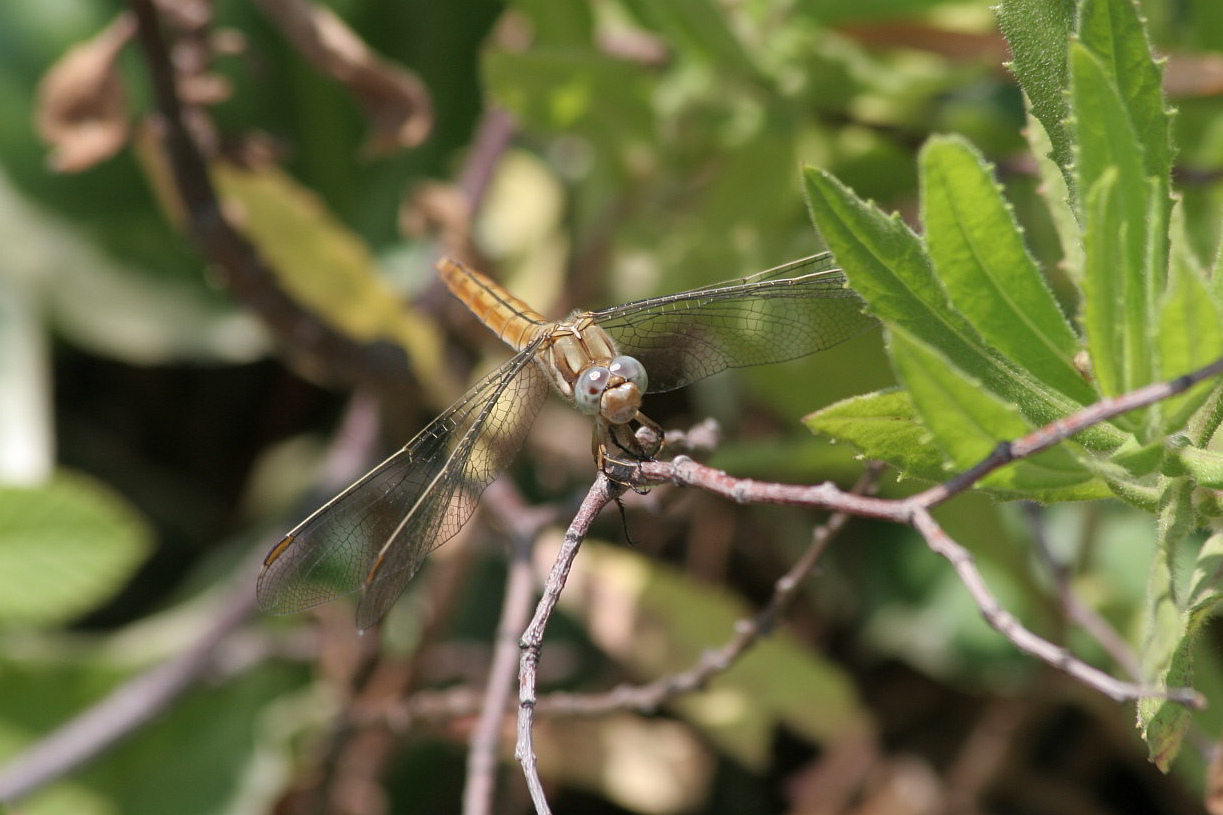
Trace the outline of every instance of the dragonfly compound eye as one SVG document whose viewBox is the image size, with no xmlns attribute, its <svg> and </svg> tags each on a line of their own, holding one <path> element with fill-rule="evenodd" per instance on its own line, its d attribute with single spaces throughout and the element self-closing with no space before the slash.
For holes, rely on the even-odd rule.
<svg viewBox="0 0 1223 815">
<path fill-rule="evenodd" d="M 597 415 L 600 410 L 601 399 L 611 377 L 608 367 L 595 365 L 585 369 L 579 377 L 574 387 L 574 400 L 581 411 L 589 415 Z"/>
<path fill-rule="evenodd" d="M 647 373 L 644 367 L 636 358 L 629 356 L 619 356 L 612 360 L 608 369 L 613 376 L 618 376 L 636 385 L 640 393 L 645 393 L 648 389 L 648 380 Z"/>
</svg>

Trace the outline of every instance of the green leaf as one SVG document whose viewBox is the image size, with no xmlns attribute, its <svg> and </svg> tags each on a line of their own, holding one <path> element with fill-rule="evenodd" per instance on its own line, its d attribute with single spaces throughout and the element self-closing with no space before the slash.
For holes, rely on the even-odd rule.
<svg viewBox="0 0 1223 815">
<path fill-rule="evenodd" d="M 1073 363 L 1080 344 L 1022 241 L 1022 236 L 989 166 L 967 142 L 957 137 L 932 137 L 920 153 L 922 209 L 926 243 L 936 270 L 955 307 L 964 314 L 985 340 L 1019 366 L 1082 405 L 1092 403 L 1098 397 Z"/>
<path fill-rule="evenodd" d="M 868 302 L 870 311 L 887 323 L 897 324 L 942 354 L 1006 402 L 1016 405 L 1024 416 L 1035 425 L 1044 425 L 1066 416 L 1081 406 L 1028 372 L 1020 369 L 989 348 L 961 313 L 952 307 L 918 238 L 897 217 L 886 218 L 875 207 L 860 200 L 831 175 L 811 167 L 805 173 L 807 199 L 818 228 L 849 277 L 852 286 Z M 1098 424 L 1075 436 L 1075 440 L 1097 450 L 1111 450 L 1125 441 L 1125 435 L 1111 424 Z"/>
<path fill-rule="evenodd" d="M 246 672 L 222 684 L 205 686 L 188 694 L 86 771 L 92 789 L 107 791 L 123 815 L 157 815 L 171 811 L 179 815 L 207 815 L 220 812 L 273 811 L 273 793 L 263 784 L 253 782 L 254 773 L 279 774 L 282 761 L 289 761 L 289 745 L 285 743 L 283 713 L 289 693 L 299 680 L 297 672 L 271 663 Z"/>
<path fill-rule="evenodd" d="M 62 813 L 148 815 L 171 812 L 181 815 L 272 811 L 278 783 L 285 780 L 292 757 L 288 733 L 300 733 L 301 714 L 290 721 L 287 692 L 301 683 L 302 671 L 266 660 L 221 683 L 216 679 L 182 697 L 66 781 L 49 786 L 21 802 L 21 812 L 36 815 Z M 127 659 L 132 649 L 110 639 L 95 646 L 78 639 L 71 643 L 43 640 L 36 651 L 0 660 L 0 761 L 10 760 L 17 751 L 67 721 L 113 690 L 121 678 L 112 658 L 121 650 Z M 200 632 L 183 630 L 183 642 L 193 642 Z"/>
<path fill-rule="evenodd" d="M 902 476 L 932 482 L 944 481 L 948 476 L 948 465 L 938 446 L 932 443 L 932 434 L 920 421 L 909 393 L 903 390 L 888 390 L 851 398 L 830 405 L 805 417 L 804 422 L 813 432 L 823 433 L 854 445 L 869 459 L 884 461 L 896 468 Z M 1110 490 L 1101 480 L 1058 473 L 1047 473 L 1041 470 L 1032 479 L 1025 471 L 1023 480 L 1010 475 L 1000 475 L 989 491 L 1001 497 L 1025 497 L 1050 502 L 1086 500 L 1111 496 Z"/>
<path fill-rule="evenodd" d="M 1209 279 L 1210 283 L 1210 291 L 1212 298 L 1217 306 L 1223 305 L 1223 252 L 1216 252 L 1214 263 L 1211 266 Z"/>
<path fill-rule="evenodd" d="M 567 2 L 569 0 L 515 0 L 513 6 L 530 19 L 532 45 L 562 46 L 590 48 L 593 44 L 594 17 L 593 10 L 588 4 Z"/>
<path fill-rule="evenodd" d="M 1223 533 L 1217 533 L 1208 538 L 1198 554 L 1184 602 L 1177 602 L 1167 552 L 1178 540 L 1161 536 L 1161 554 L 1156 557 L 1148 599 L 1146 621 L 1147 627 L 1142 656 L 1147 675 L 1161 688 L 1187 687 L 1192 684 L 1193 673 L 1192 648 L 1223 594 Z M 1138 723 L 1148 744 L 1151 760 L 1165 773 L 1179 751 L 1190 722 L 1190 712 L 1182 705 L 1158 698 L 1141 699 L 1138 706 Z M 1184 498 L 1176 503 L 1187 504 L 1188 490 L 1182 490 Z M 1187 513 L 1189 508 L 1168 510 Z"/>
<path fill-rule="evenodd" d="M 1068 85 L 1066 44 L 1070 41 L 1075 11 L 1075 0 L 1003 0 L 997 8 L 999 23 L 1014 57 L 1009 66 L 1018 79 L 1030 103 L 1031 113 L 1040 121 L 1049 139 L 1053 163 L 1067 174 L 1072 164 L 1072 136 L 1065 123 L 1068 112 L 1065 90 Z"/>
<path fill-rule="evenodd" d="M 1087 193 L 1083 214 L 1085 247 L 1084 324 L 1100 390 L 1110 397 L 1150 383 L 1153 379 L 1150 348 L 1155 320 L 1153 289 L 1155 277 L 1148 265 L 1148 226 L 1150 187 L 1144 178 L 1140 146 L 1116 88 L 1096 57 L 1079 44 L 1072 46 L 1072 94 L 1078 141 L 1078 187 Z"/>
<path fill-rule="evenodd" d="M 1178 462 L 1193 479 L 1197 485 L 1211 489 L 1223 489 L 1223 453 L 1203 449 L 1195 447 L 1184 447 L 1177 451 L 1176 456 Z"/>
<path fill-rule="evenodd" d="M 1163 496 L 1163 488 L 1140 480 L 1134 479 L 1131 474 L 1109 462 L 1093 462 L 1085 458 L 1082 464 L 1095 472 L 1096 476 L 1106 483 L 1115 497 L 1144 512 L 1153 513 L 1157 511 Z"/>
<path fill-rule="evenodd" d="M 1109 230 L 1119 227 L 1115 203 L 1116 171 L 1111 171 L 1101 178 L 1087 196 L 1084 206 L 1087 213 L 1084 236 L 1085 254 L 1084 298 L 1082 320 L 1092 363 L 1091 373 L 1101 390 L 1108 395 L 1115 395 L 1124 391 L 1125 336 L 1122 330 L 1121 296 L 1117 287 L 1121 264 L 1118 233 Z"/>
<path fill-rule="evenodd" d="M 84 476 L 61 472 L 46 484 L 36 487 L 0 487 L 0 622 L 45 625 L 67 622 L 96 607 L 115 593 L 146 558 L 151 547 L 150 532 L 142 518 L 118 495 L 102 484 Z"/>
<path fill-rule="evenodd" d="M 529 52 L 491 51 L 485 54 L 481 70 L 486 91 L 527 127 L 552 132 L 578 133 L 589 137 L 603 154 L 617 151 L 627 142 L 651 143 L 657 137 L 650 128 L 656 116 L 648 104 L 654 84 L 646 71 L 628 61 L 565 48 L 539 48 Z"/>
<path fill-rule="evenodd" d="M 1142 160 L 1144 178 L 1168 179 L 1172 169 L 1172 153 L 1169 116 L 1164 100 L 1160 67 L 1153 59 L 1137 4 L 1129 0 L 1083 0 L 1079 9 L 1077 32 L 1080 42 L 1104 64 L 1105 73 L 1116 86 L 1140 148 L 1136 155 Z"/>
<path fill-rule="evenodd" d="M 869 459 L 885 461 L 897 468 L 903 476 L 938 482 L 947 476 L 944 458 L 931 442 L 930 432 L 920 423 L 908 392 L 896 389 L 857 396 L 834 403 L 805 417 L 804 424 L 813 431 L 853 444 Z"/>
<path fill-rule="evenodd" d="M 1061 265 L 1068 276 L 1080 286 L 1083 267 L 1083 252 L 1081 226 L 1076 216 L 1067 182 L 1069 168 L 1058 167 L 1050 157 L 1052 147 L 1043 124 L 1032 116 L 1029 103 L 1025 134 L 1036 162 L 1040 181 L 1038 191 L 1048 208 L 1053 225 L 1058 235 L 1063 257 Z"/>
<path fill-rule="evenodd" d="M 1160 378 L 1168 379 L 1183 375 L 1207 364 L 1223 355 L 1223 316 L 1211 295 L 1205 274 L 1189 246 L 1178 217 L 1173 235 L 1168 284 L 1161 302 L 1158 343 Z M 1218 383 L 1214 380 L 1200 383 L 1186 393 L 1169 398 L 1162 403 L 1165 432 L 1170 433 L 1184 429 L 1190 417 L 1205 401 Z"/>
<path fill-rule="evenodd" d="M 1109 463 L 1121 466 L 1133 476 L 1142 476 L 1152 474 L 1159 468 L 1164 456 L 1164 446 L 1162 438 L 1159 442 L 1142 444 L 1135 439 L 1115 452 L 1108 458 Z"/>
<path fill-rule="evenodd" d="M 1014 407 L 999 400 L 942 356 L 898 327 L 892 327 L 889 333 L 889 348 L 898 378 L 905 386 L 923 423 L 931 432 L 935 442 L 946 452 L 956 471 L 966 470 L 988 456 L 1000 442 L 1014 440 L 1033 429 Z M 1032 458 L 1017 461 L 987 476 L 980 484 L 982 488 L 1044 500 L 1092 480 L 1091 473 L 1080 466 L 1064 448 L 1057 447 Z M 1074 494 L 1078 495 L 1107 494 L 1106 488 L 1098 483 Z"/>
</svg>

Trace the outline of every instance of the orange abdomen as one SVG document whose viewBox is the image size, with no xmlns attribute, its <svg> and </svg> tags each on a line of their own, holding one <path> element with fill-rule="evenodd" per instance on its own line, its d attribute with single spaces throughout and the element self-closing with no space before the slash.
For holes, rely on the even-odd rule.
<svg viewBox="0 0 1223 815">
<path fill-rule="evenodd" d="M 437 265 L 443 281 L 454 295 L 483 323 L 516 350 L 520 350 L 530 343 L 548 323 L 546 319 L 495 281 L 483 274 L 449 258 L 442 258 Z"/>
</svg>

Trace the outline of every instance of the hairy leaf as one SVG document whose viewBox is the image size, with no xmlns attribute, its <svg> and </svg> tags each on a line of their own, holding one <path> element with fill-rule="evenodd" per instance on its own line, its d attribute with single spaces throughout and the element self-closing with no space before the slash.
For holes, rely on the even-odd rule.
<svg viewBox="0 0 1223 815">
<path fill-rule="evenodd" d="M 925 237 L 935 268 L 955 307 L 969 319 L 985 341 L 1004 354 L 1008 359 L 1080 404 L 1089 404 L 1098 398 L 1073 361 L 1080 344 L 1022 241 L 1022 234 L 988 167 L 977 151 L 958 137 L 933 137 L 923 148 L 920 155 L 923 222 L 926 230 Z"/>
<path fill-rule="evenodd" d="M 1000 443 L 1021 437 L 1033 428 L 1013 406 L 1002 402 L 957 368 L 953 363 L 901 329 L 893 327 L 890 332 L 890 351 L 897 374 L 909 393 L 918 414 L 957 471 L 966 470 L 988 456 Z M 987 476 L 981 483 L 984 488 L 1046 500 L 1067 500 L 1068 495 L 1083 497 L 1108 494 L 1102 483 L 1086 485 L 1093 477 L 1062 447 L 1056 447 L 1033 458 L 1017 461 Z M 1081 485 L 1081 489 L 1066 492 Z"/>
<path fill-rule="evenodd" d="M 887 218 L 873 206 L 862 201 L 829 174 L 810 168 L 806 174 L 807 199 L 818 227 L 855 288 L 868 302 L 870 311 L 886 323 L 897 324 L 956 363 L 958 367 L 1004 401 L 1015 405 L 1037 427 L 1061 418 L 1081 407 L 1033 374 L 1014 365 L 988 346 L 963 314 L 955 309 L 934 273 L 931 262 L 916 235 L 895 217 Z M 1075 439 L 1094 449 L 1109 450 L 1121 444 L 1126 436 L 1110 424 L 1101 424 L 1078 434 Z"/>
</svg>

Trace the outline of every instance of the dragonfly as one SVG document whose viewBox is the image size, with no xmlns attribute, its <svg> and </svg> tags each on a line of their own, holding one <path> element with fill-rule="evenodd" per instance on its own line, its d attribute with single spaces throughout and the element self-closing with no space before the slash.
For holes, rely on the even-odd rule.
<svg viewBox="0 0 1223 815">
<path fill-rule="evenodd" d="M 513 461 L 549 392 L 554 390 L 594 419 L 593 452 L 600 469 L 610 461 L 644 460 L 658 454 L 662 436 L 659 426 L 641 412 L 643 394 L 670 391 L 728 369 L 787 361 L 832 347 L 876 325 L 829 253 L 820 253 L 743 278 L 594 311 L 576 311 L 558 322 L 546 319 L 491 278 L 452 259 L 441 259 L 437 268 L 450 291 L 517 353 L 483 378 L 407 444 L 293 528 L 266 556 L 257 586 L 259 605 L 268 613 L 287 614 L 305 610 L 344 595 L 359 593 L 356 616 L 361 631 L 375 625 L 396 601 L 429 553 L 454 536 L 472 515 L 481 492 Z M 647 445 L 640 442 L 633 427 L 648 427 L 659 442 Z"/>
</svg>

